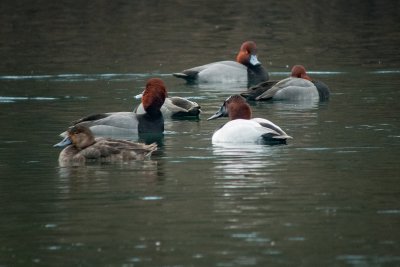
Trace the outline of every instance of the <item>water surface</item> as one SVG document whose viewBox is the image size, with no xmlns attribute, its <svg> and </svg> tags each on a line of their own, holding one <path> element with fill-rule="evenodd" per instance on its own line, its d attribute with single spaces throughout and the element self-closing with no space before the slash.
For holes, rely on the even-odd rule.
<svg viewBox="0 0 400 267">
<path fill-rule="evenodd" d="M 399 3 L 395 1 L 356 1 L 350 5 L 345 1 L 324 1 L 320 3 L 263 1 L 239 2 L 121 1 L 72 4 L 43 1 L 27 4 L 6 1 L 1 4 L 0 55 L 0 116 L 2 128 L 0 135 L 0 266 L 317 266 L 400 266 L 399 148 L 400 144 L 399 100 L 400 96 L 399 19 Z M 323 103 L 250 102 L 254 116 L 268 118 L 294 137 L 286 146 L 211 146 L 212 132 L 227 120 L 206 121 L 230 94 L 245 91 L 245 85 L 187 85 L 169 74 L 188 67 L 223 59 L 233 59 L 241 43 L 248 38 L 258 43 L 259 58 L 268 69 L 272 79 L 285 78 L 293 64 L 303 64 L 310 70 L 310 76 L 327 83 L 332 91 L 331 101 Z M 146 80 L 152 77 L 160 77 L 166 82 L 170 95 L 183 96 L 199 103 L 203 111 L 200 120 L 167 121 L 163 145 L 150 161 L 121 164 L 89 164 L 83 167 L 59 168 L 57 161 L 59 150 L 52 147 L 72 120 L 94 112 L 131 110 L 139 102 L 133 97 L 143 90 Z"/>
</svg>

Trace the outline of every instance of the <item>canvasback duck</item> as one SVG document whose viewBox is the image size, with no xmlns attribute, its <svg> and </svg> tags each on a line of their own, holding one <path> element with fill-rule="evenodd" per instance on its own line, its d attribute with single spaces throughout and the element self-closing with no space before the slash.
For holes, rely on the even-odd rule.
<svg viewBox="0 0 400 267">
<path fill-rule="evenodd" d="M 229 116 L 230 121 L 225 124 L 212 135 L 212 144 L 225 143 L 251 143 L 275 145 L 276 144 L 286 144 L 286 140 L 292 138 L 285 133 L 281 128 L 269 120 L 261 118 L 251 118 L 252 113 L 250 107 L 244 98 L 239 95 L 233 95 L 228 98 L 217 112 L 207 120 L 211 120 L 220 117 Z"/>
<path fill-rule="evenodd" d="M 199 104 L 195 102 L 181 97 L 175 96 L 173 97 L 167 97 L 164 103 L 161 108 L 161 111 L 165 119 L 169 118 L 176 119 L 183 119 L 198 118 L 201 112 L 201 108 Z M 142 102 L 133 110 L 137 114 L 144 114 L 145 112 Z M 134 97 L 138 99 L 142 97 L 142 94 L 140 94 Z"/>
<path fill-rule="evenodd" d="M 213 83 L 236 82 L 246 82 L 250 86 L 270 79 L 268 73 L 257 58 L 257 50 L 255 42 L 251 41 L 246 41 L 241 46 L 236 58 L 236 61 L 220 61 L 184 70 L 180 73 L 172 74 L 176 77 L 185 79 L 189 83 Z"/>
<path fill-rule="evenodd" d="M 153 152 L 157 150 L 157 144 L 154 143 L 149 145 L 122 140 L 118 140 L 106 138 L 96 138 L 88 127 L 81 125 L 77 125 L 68 129 L 66 138 L 57 144 L 53 145 L 56 147 L 66 147 L 59 153 L 59 164 L 62 166 L 66 166 L 72 164 L 83 164 L 88 161 L 113 162 L 117 162 L 133 160 L 141 160 L 148 159 Z"/>
<path fill-rule="evenodd" d="M 322 82 L 311 79 L 307 74 L 303 65 L 296 65 L 292 68 L 290 77 L 284 79 L 280 81 L 269 81 L 263 82 L 248 89 L 248 91 L 240 95 L 250 100 L 267 100 L 271 99 L 276 100 L 305 100 L 316 99 L 321 101 L 325 101 L 329 99 L 330 91 L 327 85 Z"/>
<path fill-rule="evenodd" d="M 90 129 L 95 136 L 110 137 L 130 137 L 135 135 L 148 134 L 162 134 L 164 131 L 164 121 L 163 116 L 160 110 L 167 96 L 166 86 L 162 80 L 158 78 L 152 78 L 147 81 L 145 89 L 143 93 L 142 100 L 143 107 L 146 112 L 142 114 L 137 114 L 133 112 L 115 112 L 95 114 L 84 117 L 74 122 L 73 125 L 84 125 L 90 128 Z M 65 137 L 66 131 L 60 135 Z"/>
</svg>

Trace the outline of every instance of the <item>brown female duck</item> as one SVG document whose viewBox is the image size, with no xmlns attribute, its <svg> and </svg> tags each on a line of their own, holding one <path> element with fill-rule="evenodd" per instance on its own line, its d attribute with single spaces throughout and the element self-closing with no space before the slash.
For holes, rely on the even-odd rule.
<svg viewBox="0 0 400 267">
<path fill-rule="evenodd" d="M 154 143 L 149 145 L 122 140 L 118 140 L 107 138 L 95 138 L 93 134 L 89 128 L 83 125 L 76 125 L 68 129 L 66 138 L 54 146 L 57 147 L 65 147 L 61 152 L 59 156 L 59 161 L 60 165 L 79 164 L 77 165 L 83 164 L 88 161 L 113 162 L 118 162 L 134 160 L 143 160 L 149 158 L 153 152 L 157 150 L 157 144 Z"/>
</svg>

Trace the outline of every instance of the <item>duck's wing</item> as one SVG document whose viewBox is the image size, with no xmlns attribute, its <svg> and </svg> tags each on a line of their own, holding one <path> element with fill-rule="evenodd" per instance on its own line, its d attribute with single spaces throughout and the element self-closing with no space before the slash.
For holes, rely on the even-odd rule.
<svg viewBox="0 0 400 267">
<path fill-rule="evenodd" d="M 75 158 L 82 158 L 82 157 L 86 159 L 98 159 L 102 157 L 102 153 L 100 149 L 97 147 L 93 145 L 79 151 L 74 157 Z"/>
<path fill-rule="evenodd" d="M 166 98 L 164 103 L 161 108 L 161 112 L 162 112 L 165 119 L 170 117 L 175 118 L 194 117 L 198 117 L 201 112 L 201 108 L 199 104 L 181 97 L 173 96 L 175 97 L 170 97 Z M 142 102 L 133 110 L 137 114 L 144 114 L 146 113 L 143 107 Z"/>
<path fill-rule="evenodd" d="M 171 98 L 167 98 L 164 104 L 168 110 L 172 113 L 172 117 L 197 116 L 196 117 L 200 114 L 201 110 L 201 106 L 197 103 L 181 97 L 169 97 Z"/>
<path fill-rule="evenodd" d="M 255 98 L 259 100 L 275 98 L 277 97 L 283 99 L 298 99 L 296 100 L 302 99 L 302 96 L 307 95 L 307 99 L 311 98 L 318 97 L 316 88 L 313 83 L 308 80 L 300 78 L 292 77 L 288 77 L 278 82 L 269 89 L 262 94 Z"/>
<path fill-rule="evenodd" d="M 149 145 L 143 143 L 139 143 L 123 140 L 119 140 L 99 138 L 97 142 L 93 145 L 100 151 L 102 157 L 109 157 L 116 154 L 122 154 L 122 159 L 137 159 L 145 157 L 149 157 L 153 152 L 157 150 L 157 144 L 153 143 Z"/>
<path fill-rule="evenodd" d="M 251 119 L 260 124 L 263 128 L 268 129 L 268 132 L 263 135 L 264 136 L 267 138 L 278 139 L 284 140 L 288 139 L 292 139 L 292 137 L 288 135 L 277 125 L 270 121 L 266 119 L 258 118 Z"/>
<path fill-rule="evenodd" d="M 75 125 L 84 122 L 89 122 L 99 120 L 107 117 L 112 113 L 99 113 L 97 114 L 91 114 L 87 116 L 81 118 L 77 120 L 72 122 L 72 125 Z"/>
<path fill-rule="evenodd" d="M 194 82 L 198 79 L 198 75 L 200 72 L 204 72 L 204 71 L 213 73 L 216 72 L 217 74 L 225 69 L 232 71 L 232 69 L 236 69 L 239 68 L 245 70 L 248 68 L 238 62 L 226 60 L 228 61 L 220 61 L 207 64 L 199 66 L 184 70 L 182 72 L 178 73 L 173 73 L 173 76 L 184 79 L 188 82 Z"/>
<path fill-rule="evenodd" d="M 190 69 L 189 70 L 185 70 L 179 73 L 173 73 L 172 75 L 178 78 L 181 78 L 187 81 L 188 82 L 194 82 L 197 78 L 197 74 L 198 76 L 199 71 Z"/>
<path fill-rule="evenodd" d="M 279 81 L 274 84 L 255 98 L 255 100 L 266 100 L 270 99 L 280 90 L 288 86 L 292 79 L 293 78 L 289 77 Z"/>
<path fill-rule="evenodd" d="M 93 117 L 88 117 L 93 119 L 80 120 L 79 124 L 80 123 L 84 123 L 88 124 L 89 127 L 97 125 L 105 125 L 120 128 L 126 129 L 137 128 L 137 118 L 135 113 L 131 112 L 114 112 L 112 113 L 108 113 L 93 115 Z"/>
<path fill-rule="evenodd" d="M 256 100 L 256 98 L 274 86 L 274 85 L 279 82 L 275 80 L 273 81 L 268 81 L 262 82 L 256 85 L 249 88 L 246 92 L 242 93 L 241 94 L 241 95 L 249 100 Z M 265 99 L 260 99 L 263 100 Z"/>
<path fill-rule="evenodd" d="M 184 79 L 189 82 L 192 82 L 196 80 L 197 78 L 198 73 L 206 69 L 216 63 L 210 63 L 208 64 L 207 64 L 195 67 L 188 69 L 186 69 L 179 73 L 173 73 L 173 76 Z"/>
<path fill-rule="evenodd" d="M 109 136 L 113 137 L 120 138 L 124 136 L 130 136 L 138 133 L 138 120 L 136 114 L 133 112 L 115 112 L 111 113 L 105 113 L 93 114 L 82 118 L 74 122 L 73 125 L 83 125 L 90 128 L 95 136 Z M 64 132 L 59 135 L 65 138 L 66 132 Z"/>
</svg>

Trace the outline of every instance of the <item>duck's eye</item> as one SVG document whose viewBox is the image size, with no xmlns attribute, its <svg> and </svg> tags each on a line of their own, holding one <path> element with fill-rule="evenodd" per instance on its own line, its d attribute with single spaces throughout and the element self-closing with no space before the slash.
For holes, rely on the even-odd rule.
<svg viewBox="0 0 400 267">
<path fill-rule="evenodd" d="M 69 134 L 74 135 L 78 134 L 77 130 L 74 129 L 69 132 L 71 133 Z"/>
</svg>

